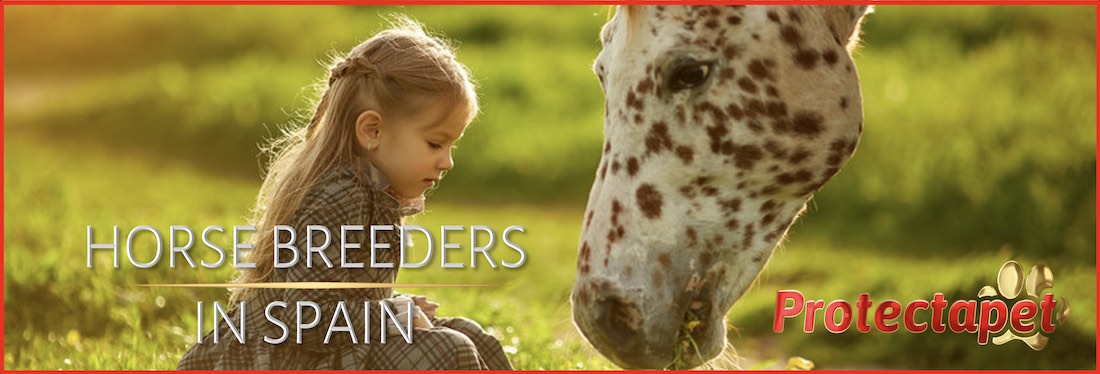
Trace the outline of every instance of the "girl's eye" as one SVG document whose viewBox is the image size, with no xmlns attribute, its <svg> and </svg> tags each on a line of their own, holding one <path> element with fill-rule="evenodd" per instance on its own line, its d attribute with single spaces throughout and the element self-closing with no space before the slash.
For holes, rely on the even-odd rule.
<svg viewBox="0 0 1100 374">
<path fill-rule="evenodd" d="M 433 149 L 441 149 L 442 147 L 443 146 L 437 143 L 429 142 L 428 141 L 428 145 Z"/>
</svg>

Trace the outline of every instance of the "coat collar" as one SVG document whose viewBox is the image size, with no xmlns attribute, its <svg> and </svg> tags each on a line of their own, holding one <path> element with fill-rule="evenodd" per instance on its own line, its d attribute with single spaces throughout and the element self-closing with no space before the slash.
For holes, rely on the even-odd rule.
<svg viewBox="0 0 1100 374">
<path fill-rule="evenodd" d="M 400 197 L 394 190 L 390 182 L 371 162 L 364 158 L 361 162 L 363 165 L 364 175 L 367 177 L 369 185 L 377 192 L 382 192 L 385 196 L 385 200 L 390 207 L 396 209 L 402 217 L 416 214 L 422 212 L 425 206 L 425 199 L 423 195 L 410 199 Z"/>
</svg>

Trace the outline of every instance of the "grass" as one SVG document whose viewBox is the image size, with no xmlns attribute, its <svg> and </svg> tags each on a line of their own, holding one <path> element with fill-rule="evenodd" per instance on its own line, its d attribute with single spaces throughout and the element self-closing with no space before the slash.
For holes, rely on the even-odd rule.
<svg viewBox="0 0 1100 374">
<path fill-rule="evenodd" d="M 135 269 L 124 261 L 121 269 L 112 269 L 108 253 L 98 253 L 94 270 L 85 267 L 85 225 L 93 225 L 100 234 L 116 223 L 124 231 L 141 223 L 165 230 L 174 223 L 198 228 L 213 224 L 229 226 L 245 223 L 241 217 L 259 184 L 220 180 L 193 169 L 116 158 L 110 151 L 89 145 L 78 156 L 34 137 L 8 136 L 5 221 L 12 223 L 5 236 L 5 366 L 12 369 L 172 369 L 185 349 L 195 341 L 196 318 L 195 301 L 225 301 L 224 291 L 135 288 L 136 283 L 222 282 L 231 276 L 229 269 L 175 268 Z M 601 369 L 613 367 L 581 340 L 572 325 L 568 304 L 577 228 L 572 210 L 533 209 L 523 206 L 485 208 L 435 205 L 412 222 L 437 232 L 441 224 L 485 224 L 499 231 L 513 223 L 527 226 L 526 235 L 510 237 L 526 249 L 530 260 L 519 269 L 488 268 L 483 261 L 477 270 L 441 270 L 437 260 L 424 269 L 403 269 L 400 283 L 437 282 L 490 283 L 499 287 L 458 289 L 443 291 L 409 289 L 404 292 L 424 293 L 441 304 L 439 315 L 458 315 L 474 318 L 500 339 L 516 367 L 532 369 L 573 368 Z M 151 258 L 151 242 L 145 241 L 136 256 L 141 259 Z M 215 260 L 211 252 L 194 260 Z M 517 260 L 500 254 L 497 259 Z M 217 243 L 227 247 L 227 237 Z M 34 161 L 24 157 L 35 153 Z"/>
<path fill-rule="evenodd" d="M 259 184 L 225 181 L 188 168 L 149 164 L 145 161 L 115 157 L 110 151 L 93 146 L 85 147 L 79 156 L 32 137 L 8 136 L 5 190 L 8 197 L 4 220 L 12 223 L 5 236 L 5 366 L 12 369 L 171 369 L 195 337 L 195 300 L 224 301 L 224 291 L 149 289 L 131 287 L 135 283 L 224 281 L 232 274 L 226 269 L 111 269 L 108 256 L 98 256 L 95 270 L 84 267 L 84 226 L 90 224 L 99 229 L 117 224 L 125 228 L 144 223 L 163 228 L 173 224 L 229 226 L 242 223 L 241 215 Z M 1069 322 L 1057 330 L 1046 350 L 1034 353 L 1021 344 L 979 347 L 971 335 L 846 334 L 800 333 L 795 320 L 782 335 L 770 331 L 775 289 L 798 289 L 811 299 L 853 299 L 862 291 L 876 299 L 928 299 L 933 291 L 957 298 L 973 298 L 981 285 L 992 284 L 1002 261 L 1013 257 L 1026 266 L 1042 259 L 1015 255 L 1006 249 L 953 257 L 898 255 L 872 248 L 853 248 L 798 234 L 797 228 L 788 246 L 777 253 L 760 281 L 730 313 L 731 341 L 748 362 L 785 362 L 790 355 L 806 356 L 820 368 L 879 367 L 1090 367 L 1094 350 L 1095 312 L 1094 266 L 1051 263 L 1056 279 L 1054 293 L 1067 297 L 1074 306 Z M 614 366 L 591 349 L 572 326 L 568 301 L 576 258 L 575 246 L 581 209 L 514 205 L 484 206 L 437 204 L 411 222 L 434 230 L 444 224 L 487 225 L 498 230 L 514 224 L 526 226 L 526 234 L 513 238 L 529 255 L 526 265 L 516 269 L 490 268 L 443 270 L 435 266 L 402 270 L 399 282 L 456 282 L 496 284 L 500 287 L 435 290 L 402 290 L 427 295 L 441 304 L 440 315 L 463 315 L 477 320 L 500 339 L 517 369 L 608 369 Z M 953 353 L 959 356 L 956 361 L 942 361 Z M 1022 359 L 1005 359 L 1006 352 Z"/>
<path fill-rule="evenodd" d="M 699 350 L 692 333 L 701 323 L 697 315 L 689 309 L 683 323 L 678 332 L 678 342 L 673 360 L 668 367 L 664 368 L 667 370 L 683 370 L 692 368 L 686 362 L 686 357 L 694 356 L 701 359 L 702 355 Z"/>
</svg>

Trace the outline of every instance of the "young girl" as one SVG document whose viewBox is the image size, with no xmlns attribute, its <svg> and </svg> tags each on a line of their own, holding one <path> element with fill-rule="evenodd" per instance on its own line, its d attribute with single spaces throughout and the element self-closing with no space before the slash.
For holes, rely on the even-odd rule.
<svg viewBox="0 0 1100 374">
<path fill-rule="evenodd" d="M 257 267 L 242 271 L 237 283 L 286 282 L 354 282 L 391 283 L 396 280 L 397 268 L 370 268 L 368 231 L 350 231 L 351 241 L 361 243 L 361 249 L 346 251 L 346 263 L 369 264 L 363 269 L 341 268 L 337 262 L 330 268 L 320 254 L 313 253 L 311 268 L 306 266 L 307 252 L 300 250 L 301 259 L 291 268 L 275 268 L 273 262 L 274 224 L 295 227 L 296 248 L 306 249 L 306 226 L 324 225 L 335 238 L 323 254 L 332 261 L 339 261 L 341 225 L 399 225 L 406 216 L 423 210 L 423 193 L 434 186 L 454 165 L 450 151 L 478 111 L 478 101 L 468 72 L 445 43 L 426 34 L 417 23 L 403 18 L 395 26 L 360 44 L 332 64 L 328 84 L 308 126 L 290 132 L 273 144 L 274 157 L 252 212 L 257 229 L 248 261 Z M 327 289 L 243 288 L 233 290 L 230 299 L 233 322 L 244 312 L 247 334 L 242 345 L 223 324 L 217 345 L 211 333 L 183 355 L 179 369 L 512 369 L 499 343 L 474 321 L 462 318 L 433 318 L 436 305 L 421 297 L 396 296 L 391 288 Z M 419 316 L 411 345 L 391 330 L 386 344 L 379 344 L 379 303 L 387 303 L 403 315 Z M 315 302 L 320 308 L 320 323 L 298 336 L 297 321 L 307 323 L 318 317 L 307 307 L 298 318 L 297 301 Z M 278 339 L 285 332 L 266 318 L 265 307 L 274 300 L 288 303 L 286 308 L 271 308 L 272 316 L 288 325 L 286 340 L 275 345 L 262 338 Z M 323 341 L 341 300 L 346 307 L 348 319 L 338 318 L 335 327 L 350 325 L 353 333 L 333 332 L 330 341 Z M 398 249 L 399 239 L 393 231 L 379 231 L 378 240 Z M 399 263 L 398 250 L 381 251 L 376 263 Z M 370 342 L 363 341 L 364 318 L 371 318 Z M 326 241 L 320 233 L 312 238 L 314 245 Z M 365 317 L 364 300 L 372 306 Z M 280 241 L 286 241 L 288 234 L 281 234 Z"/>
</svg>

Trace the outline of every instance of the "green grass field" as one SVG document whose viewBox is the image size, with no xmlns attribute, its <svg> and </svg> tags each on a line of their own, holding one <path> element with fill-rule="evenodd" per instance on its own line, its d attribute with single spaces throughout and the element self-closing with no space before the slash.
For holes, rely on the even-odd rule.
<svg viewBox="0 0 1100 374">
<path fill-rule="evenodd" d="M 219 282 L 231 276 L 228 270 L 176 268 L 133 269 L 123 256 L 123 269 L 112 269 L 110 254 L 98 253 L 94 270 L 86 268 L 84 227 L 92 224 L 100 238 L 107 238 L 112 225 L 121 225 L 123 234 L 136 225 L 149 224 L 165 232 L 170 224 L 188 225 L 197 230 L 209 225 L 239 225 L 256 188 L 255 184 L 227 182 L 179 165 L 152 165 L 132 159 L 117 159 L 109 151 L 88 147 L 78 156 L 64 150 L 51 150 L 31 137 L 8 137 L 8 155 L 36 155 L 34 160 L 8 165 L 6 193 L 26 198 L 8 200 L 5 220 L 10 225 L 5 234 L 6 366 L 12 368 L 173 369 L 184 349 L 195 340 L 196 301 L 224 301 L 225 291 L 150 289 L 132 286 L 143 283 Z M 588 350 L 572 327 L 567 301 L 575 257 L 572 249 L 579 228 L 571 209 L 546 210 L 522 206 L 502 206 L 491 209 L 442 205 L 415 219 L 415 224 L 437 229 L 440 224 L 485 224 L 500 230 L 512 224 L 528 224 L 527 236 L 518 236 L 532 259 L 521 269 L 440 270 L 436 261 L 426 271 L 404 270 L 400 282 L 451 282 L 500 284 L 494 288 L 448 289 L 427 294 L 441 303 L 441 314 L 473 317 L 495 331 L 510 351 L 517 368 L 609 368 L 609 363 Z M 137 257 L 144 261 L 152 258 L 152 239 L 146 237 Z M 209 254 L 203 258 L 214 262 L 216 256 Z M 228 247 L 228 239 L 218 243 Z"/>
<path fill-rule="evenodd" d="M 312 92 L 303 88 L 321 77 L 320 61 L 331 49 L 344 50 L 379 29 L 379 14 L 406 12 L 458 42 L 459 54 L 478 78 L 484 111 L 456 150 L 457 167 L 413 223 L 430 228 L 448 224 L 527 227 L 518 239 L 530 257 L 521 269 L 442 270 L 438 266 L 402 270 L 400 282 L 498 283 L 490 288 L 402 290 L 426 294 L 441 303 L 440 314 L 473 317 L 499 337 L 517 369 L 610 369 L 615 367 L 586 344 L 572 325 L 568 301 L 585 198 L 600 155 L 602 96 L 589 67 L 599 48 L 595 35 L 608 16 L 606 7 L 406 7 L 394 8 L 310 7 L 10 7 L 5 8 L 4 229 L 4 368 L 11 369 L 172 369 L 195 338 L 196 301 L 224 301 L 224 290 L 139 288 L 140 283 L 222 282 L 232 277 L 231 269 L 110 268 L 108 255 L 99 254 L 94 270 L 85 266 L 86 225 L 103 235 L 112 227 L 188 225 L 194 228 L 242 225 L 260 184 L 256 144 L 305 109 Z M 1096 109 L 1095 8 L 971 7 L 881 7 L 867 19 L 864 44 L 856 56 L 865 97 L 866 130 L 854 159 L 817 197 L 772 259 L 760 280 L 729 314 L 730 339 L 749 368 L 781 368 L 792 355 L 811 359 L 818 368 L 1096 368 L 1095 169 Z M 1011 258 L 1029 267 L 1044 262 L 1055 271 L 1054 293 L 1070 300 L 1071 318 L 1054 333 L 1046 350 L 1035 352 L 1018 342 L 980 347 L 972 334 L 801 333 L 791 321 L 783 334 L 771 332 L 776 289 L 797 289 L 809 298 L 853 300 L 865 291 L 875 299 L 924 300 L 941 291 L 950 299 L 972 299 L 983 285 L 995 285 L 998 267 Z M 57 25 L 42 33 L 39 24 Z"/>
</svg>

